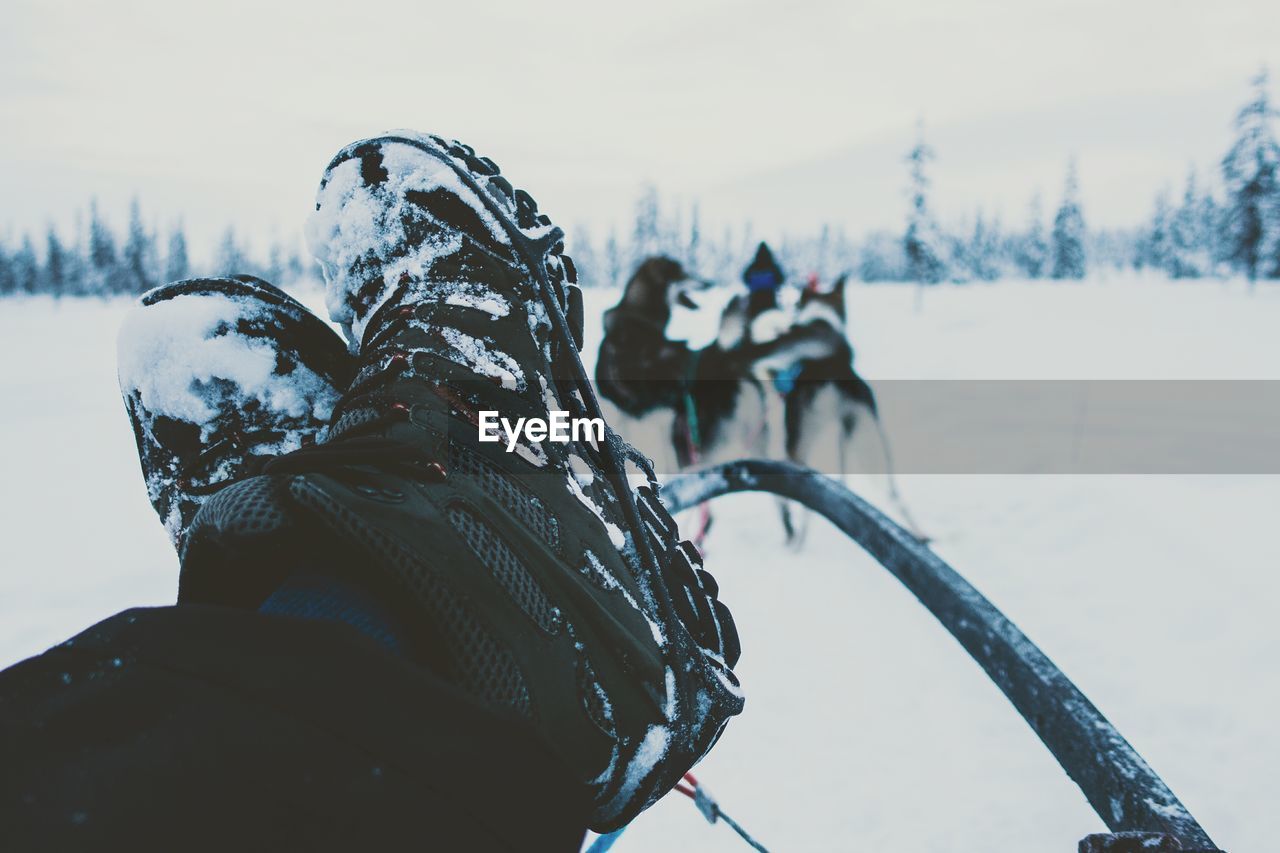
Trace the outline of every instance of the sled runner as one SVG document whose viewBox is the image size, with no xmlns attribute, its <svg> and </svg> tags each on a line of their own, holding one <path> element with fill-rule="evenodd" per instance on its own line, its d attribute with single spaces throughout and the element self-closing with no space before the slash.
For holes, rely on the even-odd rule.
<svg viewBox="0 0 1280 853">
<path fill-rule="evenodd" d="M 672 514 L 731 492 L 765 491 L 800 503 L 827 518 L 902 582 L 960 643 L 1002 691 L 1083 793 L 1111 832 L 1088 836 L 1079 843 L 1081 853 L 1128 853 L 1132 851 L 1219 851 L 1208 835 L 1158 775 L 1080 690 L 1014 623 L 936 554 L 872 505 L 828 477 L 788 462 L 745 459 L 679 475 L 662 488 L 661 499 Z"/>
</svg>

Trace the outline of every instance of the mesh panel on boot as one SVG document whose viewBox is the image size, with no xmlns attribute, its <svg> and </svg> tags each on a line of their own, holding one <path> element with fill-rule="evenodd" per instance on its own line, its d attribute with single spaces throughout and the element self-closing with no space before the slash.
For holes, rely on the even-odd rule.
<svg viewBox="0 0 1280 853">
<path fill-rule="evenodd" d="M 450 469 L 478 481 L 482 490 L 533 531 L 559 553 L 560 541 L 558 520 L 547 511 L 540 500 L 499 472 L 478 456 L 455 445 L 450 445 Z"/>
<path fill-rule="evenodd" d="M 256 477 L 226 487 L 207 501 L 201 516 L 201 523 L 233 536 L 258 536 L 281 529 L 285 523 L 285 516 L 280 506 L 275 483 L 270 478 Z"/>
<path fill-rule="evenodd" d="M 527 615 L 546 633 L 555 633 L 559 628 L 558 612 L 537 582 L 507 545 L 494 533 L 488 525 L 462 506 L 455 504 L 448 509 L 449 519 L 454 529 L 521 609 Z"/>
<path fill-rule="evenodd" d="M 480 699 L 511 708 L 527 719 L 533 716 L 532 701 L 523 677 L 511 653 L 492 637 L 472 611 L 436 572 L 379 531 L 366 525 L 361 517 L 302 479 L 295 479 L 289 487 L 294 499 L 313 510 L 340 533 L 367 549 L 412 591 L 423 604 L 447 646 L 460 685 Z"/>
</svg>

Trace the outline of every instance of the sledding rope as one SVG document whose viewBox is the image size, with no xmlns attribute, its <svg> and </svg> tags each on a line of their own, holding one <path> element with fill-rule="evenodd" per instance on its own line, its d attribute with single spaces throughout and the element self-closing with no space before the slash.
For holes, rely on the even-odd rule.
<svg viewBox="0 0 1280 853">
<path fill-rule="evenodd" d="M 714 824 L 721 819 L 740 836 L 750 846 L 761 853 L 768 853 L 767 849 L 746 832 L 739 824 L 722 811 L 719 805 L 705 790 L 691 772 L 684 774 L 684 780 L 689 784 L 677 783 L 675 790 L 691 799 L 709 823 Z"/>
<path fill-rule="evenodd" d="M 769 460 L 741 460 L 674 477 L 662 487 L 662 500 L 672 513 L 726 494 L 747 491 L 768 492 L 794 500 L 823 515 L 893 574 L 943 625 L 997 685 L 1077 785 L 1112 833 L 1157 833 L 1172 839 L 1166 849 L 1218 851 L 1209 836 L 1154 770 L 1074 684 L 1010 619 L 925 545 L 870 504 L 828 477 L 794 464 Z"/>
<path fill-rule="evenodd" d="M 597 837 L 594 841 L 583 853 L 605 853 L 612 848 L 614 844 L 623 833 L 629 824 L 604 835 Z"/>
<path fill-rule="evenodd" d="M 689 772 L 684 774 L 683 781 L 676 784 L 674 790 L 689 798 L 709 823 L 714 824 L 721 819 L 740 836 L 750 846 L 761 853 L 768 853 L 767 849 L 746 832 L 741 825 L 725 814 L 718 804 L 704 789 L 693 774 Z M 610 833 L 599 836 L 583 853 L 604 853 L 612 848 L 614 844 L 627 827 L 625 826 Z"/>
</svg>

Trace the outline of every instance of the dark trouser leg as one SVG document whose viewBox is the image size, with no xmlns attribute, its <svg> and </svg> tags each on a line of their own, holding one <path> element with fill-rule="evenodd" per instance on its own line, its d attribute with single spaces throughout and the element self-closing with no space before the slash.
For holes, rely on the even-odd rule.
<svg viewBox="0 0 1280 853">
<path fill-rule="evenodd" d="M 100 623 L 67 643 L 0 673 L 0 825 L 6 850 L 125 849 L 289 850 L 293 849 L 578 850 L 589 810 L 586 789 L 569 775 L 523 722 L 488 709 L 346 625 L 213 607 L 181 606 L 127 611 Z"/>
</svg>

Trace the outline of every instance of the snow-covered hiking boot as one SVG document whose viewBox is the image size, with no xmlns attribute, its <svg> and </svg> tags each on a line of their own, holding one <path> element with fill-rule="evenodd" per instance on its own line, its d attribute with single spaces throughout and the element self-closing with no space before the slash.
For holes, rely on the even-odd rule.
<svg viewBox="0 0 1280 853">
<path fill-rule="evenodd" d="M 740 656 L 736 630 L 694 548 L 678 541 L 676 525 L 658 501 L 651 469 L 600 422 L 560 443 L 541 431 L 503 428 L 495 442 L 480 439 L 490 418 L 589 419 L 601 416 L 580 362 L 582 304 L 558 229 L 486 159 L 459 143 L 407 132 L 352 144 L 340 152 L 325 171 L 308 237 L 326 273 L 329 310 L 359 349 L 360 368 L 324 442 L 272 461 L 263 476 L 229 487 L 209 501 L 194 521 L 183 564 L 180 600 L 256 606 L 290 566 L 322 560 L 400 607 L 401 623 L 426 627 L 427 637 L 409 640 L 428 665 L 473 695 L 529 724 L 594 795 L 594 829 L 617 829 L 668 790 L 712 746 L 729 717 L 740 712 L 743 698 L 731 668 Z M 649 482 L 635 493 L 627 486 L 628 459 Z"/>
<path fill-rule="evenodd" d="M 333 329 L 285 293 L 254 276 L 180 280 L 148 291 L 123 325 L 118 342 L 120 388 L 135 435 L 148 496 L 168 534 L 178 548 L 196 511 L 210 495 L 226 484 L 257 473 L 266 460 L 314 441 L 355 372 L 355 362 Z"/>
</svg>

